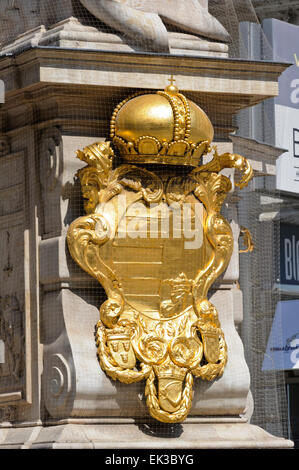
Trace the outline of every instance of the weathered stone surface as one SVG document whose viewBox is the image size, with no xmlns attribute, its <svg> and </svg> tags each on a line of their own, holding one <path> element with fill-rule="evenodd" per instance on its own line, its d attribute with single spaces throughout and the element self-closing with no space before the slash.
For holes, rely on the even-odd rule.
<svg viewBox="0 0 299 470">
<path fill-rule="evenodd" d="M 133 38 L 137 36 L 142 42 L 157 51 L 168 50 L 167 31 L 165 26 L 161 20 L 161 18 L 170 24 L 179 27 L 181 30 L 190 32 L 205 37 L 222 41 L 229 41 L 229 35 L 220 23 L 208 13 L 208 1 L 188 0 L 182 2 L 178 0 L 165 0 L 162 2 L 158 2 L 124 0 L 121 3 L 116 0 L 81 0 L 81 2 L 92 14 L 106 23 L 110 26 L 120 31 L 129 37 Z"/>
<path fill-rule="evenodd" d="M 8 42 L 15 38 L 20 34 L 33 28 L 41 24 L 40 19 L 40 12 L 38 6 L 38 0 L 18 0 L 14 2 L 10 0 L 1 0 L 0 5 L 0 19 L 1 23 L 0 34 L 0 44 Z"/>
<path fill-rule="evenodd" d="M 24 390 L 26 370 L 25 365 L 25 337 L 24 298 L 24 262 L 24 249 L 23 245 L 24 233 L 24 196 L 25 192 L 24 181 L 24 163 L 22 153 L 6 155 L 0 156 L 0 245 L 2 250 L 0 260 L 0 337 L 4 354 L 3 359 L 0 364 L 0 403 L 13 403 L 24 398 Z"/>
</svg>

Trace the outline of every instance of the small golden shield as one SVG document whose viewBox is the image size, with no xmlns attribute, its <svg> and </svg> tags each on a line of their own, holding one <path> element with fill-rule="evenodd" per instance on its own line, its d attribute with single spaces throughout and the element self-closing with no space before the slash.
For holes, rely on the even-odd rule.
<svg viewBox="0 0 299 470">
<path fill-rule="evenodd" d="M 177 379 L 163 378 L 159 378 L 159 403 L 162 409 L 166 411 L 171 413 L 176 411 L 180 408 L 182 397 L 182 384 L 183 386 L 182 380 Z"/>
<path fill-rule="evenodd" d="M 125 369 L 130 369 L 134 367 L 136 363 L 136 358 L 130 341 L 130 337 L 127 332 L 118 332 L 112 331 L 107 333 L 107 344 L 111 355 L 114 360 L 117 364 L 119 366 Z"/>
</svg>

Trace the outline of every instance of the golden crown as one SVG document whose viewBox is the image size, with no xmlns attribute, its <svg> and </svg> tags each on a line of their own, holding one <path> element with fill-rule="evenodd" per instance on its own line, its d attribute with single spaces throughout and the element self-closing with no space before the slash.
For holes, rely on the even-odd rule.
<svg viewBox="0 0 299 470">
<path fill-rule="evenodd" d="M 178 89 L 173 83 L 173 78 L 170 84 L 164 91 L 136 93 L 124 100 L 115 108 L 111 119 L 110 136 L 114 145 L 125 160 L 137 163 L 164 163 L 168 164 L 198 166 L 202 155 L 210 151 L 210 145 L 213 139 L 214 133 L 213 127 L 208 117 L 200 107 L 180 93 Z"/>
<path fill-rule="evenodd" d="M 131 335 L 129 331 L 122 328 L 113 328 L 115 329 L 106 330 L 107 340 L 107 341 L 118 340 L 130 340 Z"/>
<path fill-rule="evenodd" d="M 186 375 L 186 371 L 187 371 L 185 368 L 179 367 L 174 364 L 169 363 L 167 364 L 163 364 L 158 367 L 155 367 L 155 369 L 156 375 L 160 378 L 158 379 L 165 378 L 176 379 L 182 381 L 183 381 Z"/>
</svg>

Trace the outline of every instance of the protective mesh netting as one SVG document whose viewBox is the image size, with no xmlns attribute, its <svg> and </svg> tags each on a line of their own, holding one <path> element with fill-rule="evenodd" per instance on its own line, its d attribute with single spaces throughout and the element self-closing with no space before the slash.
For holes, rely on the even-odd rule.
<svg viewBox="0 0 299 470">
<path fill-rule="evenodd" d="M 97 94 L 82 87 L 70 86 L 58 104 L 59 91 L 53 87 L 40 92 L 39 105 L 30 106 L 31 96 L 21 97 L 19 106 L 14 105 L 13 84 L 7 87 L 7 102 L 2 112 L 2 133 L 8 135 L 10 150 L 1 156 L 0 233 L 1 252 L 0 271 L 1 321 L 0 336 L 5 353 L 5 362 L 0 365 L 0 418 L 3 426 L 43 420 L 48 423 L 57 422 L 45 405 L 49 394 L 53 394 L 63 410 L 63 395 L 68 384 L 59 384 L 60 357 L 56 357 L 57 363 L 53 379 L 42 386 L 42 395 L 38 383 L 47 365 L 43 364 L 42 349 L 55 342 L 63 341 L 63 309 L 71 297 L 61 298 L 61 290 L 68 290 L 90 306 L 97 309 L 106 298 L 104 290 L 91 278 L 81 276 L 82 272 L 69 256 L 59 275 L 51 271 L 51 264 L 45 249 L 39 263 L 45 272 L 50 267 L 40 282 L 38 275 L 38 266 L 33 263 L 25 269 L 22 260 L 38 258 L 38 244 L 53 239 L 53 243 L 61 243 L 60 250 L 67 250 L 64 242 L 68 225 L 77 217 L 85 215 L 79 180 L 74 176 L 79 167 L 74 156 L 73 173 L 63 174 L 63 141 L 59 133 L 47 136 L 47 128 L 60 128 L 63 119 L 69 123 L 64 125 L 64 135 L 74 137 L 71 146 L 74 151 L 92 142 L 91 138 L 103 140 L 109 137 L 109 121 L 114 108 L 121 100 L 140 90 L 139 86 L 129 88 L 121 83 L 117 87 L 112 77 L 113 87 L 103 87 Z M 277 275 L 277 261 L 279 254 L 279 230 L 275 230 L 275 221 L 260 224 L 261 199 L 265 186 L 260 184 L 257 191 L 253 181 L 247 190 L 239 191 L 238 221 L 251 231 L 255 245 L 254 253 L 240 255 L 240 286 L 243 293 L 243 321 L 238 330 L 244 344 L 245 356 L 250 372 L 254 409 L 251 421 L 277 436 L 287 437 L 287 405 L 283 372 L 263 371 L 262 364 L 275 309 L 280 296 L 273 288 Z M 129 51 L 156 55 L 152 42 L 133 40 L 118 28 L 99 20 L 77 0 L 27 1 L 0 0 L 0 38 L 3 48 L 18 58 L 23 50 L 33 47 L 59 48 L 60 44 L 42 39 L 30 44 L 24 40 L 18 49 L 9 50 L 9 46 L 17 35 L 44 25 L 47 32 L 59 22 L 72 16 L 78 19 L 80 24 L 107 35 L 95 39 L 96 46 L 81 36 L 77 42 L 69 43 L 69 47 L 98 50 L 101 40 L 105 51 L 114 51 L 118 44 L 122 53 Z M 163 424 L 146 417 L 144 398 L 144 383 L 128 385 L 112 382 L 118 393 L 114 412 L 103 417 L 106 422 L 115 417 L 135 418 L 139 427 L 149 435 L 175 437 L 182 434 L 182 425 Z M 240 35 L 240 22 L 251 22 L 261 28 L 250 1 L 209 0 L 209 11 L 227 30 L 231 38 L 228 48 L 228 57 L 240 59 L 250 57 L 247 44 Z M 215 141 L 230 142 L 227 129 L 236 132 L 239 125 L 243 130 L 249 117 L 244 110 L 232 124 L 228 115 L 202 95 L 182 90 L 186 96 L 199 104 L 208 114 L 215 127 Z M 265 37 L 261 34 L 263 57 L 266 61 L 271 58 L 271 49 Z M 80 415 L 71 418 L 98 418 L 85 409 L 83 396 Z M 16 402 L 1 406 L 1 394 L 10 394 Z M 163 20 L 170 33 L 182 33 L 182 28 Z M 266 122 L 264 140 L 268 142 L 273 132 L 272 123 Z M 33 390 L 29 405 L 18 399 Z M 80 332 L 76 332 L 79 347 L 84 357 L 84 345 L 80 344 Z M 57 198 L 51 190 L 61 186 L 61 195 Z M 50 162 L 43 164 L 43 152 L 48 153 Z M 92 329 L 89 348 L 95 348 Z M 187 48 L 186 55 L 202 55 Z M 183 46 L 172 46 L 180 50 L 179 55 L 184 56 Z M 66 408 L 64 419 L 70 418 L 67 402 Z M 199 389 L 203 385 L 196 380 L 195 387 Z M 55 311 L 55 321 L 51 320 L 51 311 Z M 65 273 L 69 268 L 73 281 Z M 263 262 L 264 257 L 270 262 L 266 267 Z M 119 71 L 123 71 L 123 64 L 119 64 Z M 22 79 L 26 83 L 26 69 Z M 67 307 L 69 316 L 73 307 Z M 160 89 L 164 89 L 165 83 L 161 82 Z M 275 178 L 271 182 L 274 192 Z M 175 65 L 171 70 L 175 77 Z M 211 43 L 222 42 L 215 39 Z M 140 403 L 136 398 L 139 393 Z"/>
<path fill-rule="evenodd" d="M 250 255 L 246 254 L 241 255 L 240 270 L 240 284 L 244 297 L 244 317 L 240 331 L 245 347 L 245 355 L 251 376 L 251 389 L 254 401 L 254 411 L 251 422 L 262 427 L 272 434 L 286 436 L 288 435 L 287 407 L 284 371 L 263 370 L 267 344 L 270 335 L 273 319 L 277 304 L 281 298 L 280 293 L 273 288 L 279 275 L 279 268 L 277 260 L 279 259 L 279 221 L 258 222 L 260 215 L 263 211 L 261 203 L 263 191 L 256 193 L 249 193 L 250 189 L 243 197 L 239 207 L 240 223 L 250 228 L 255 244 L 255 249 Z M 279 345 L 281 338 L 276 338 Z"/>
</svg>

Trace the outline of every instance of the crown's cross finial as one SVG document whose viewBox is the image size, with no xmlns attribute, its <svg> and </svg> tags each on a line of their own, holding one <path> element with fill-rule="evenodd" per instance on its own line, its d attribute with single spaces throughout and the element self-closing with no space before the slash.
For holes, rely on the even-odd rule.
<svg viewBox="0 0 299 470">
<path fill-rule="evenodd" d="M 179 91 L 176 85 L 175 86 L 175 81 L 176 81 L 173 75 L 171 75 L 170 79 L 167 80 L 171 83 L 165 89 L 165 91 L 171 94 L 175 94 Z"/>
<path fill-rule="evenodd" d="M 176 81 L 173 75 L 171 75 L 170 79 L 167 80 L 169 81 L 171 85 L 174 85 L 175 81 Z"/>
</svg>

